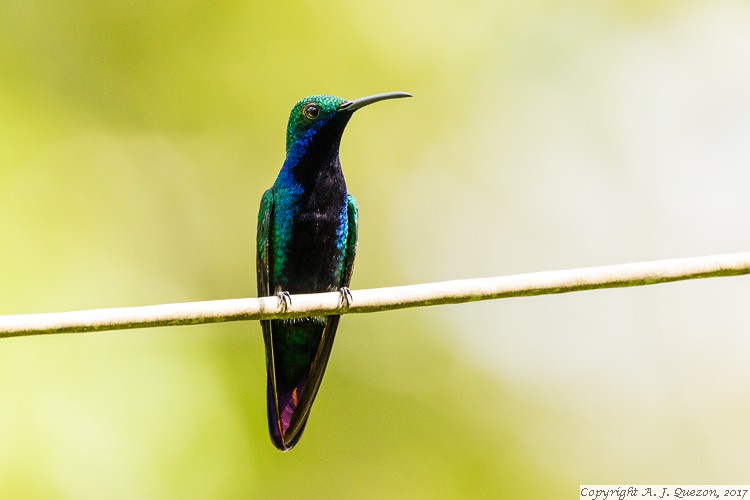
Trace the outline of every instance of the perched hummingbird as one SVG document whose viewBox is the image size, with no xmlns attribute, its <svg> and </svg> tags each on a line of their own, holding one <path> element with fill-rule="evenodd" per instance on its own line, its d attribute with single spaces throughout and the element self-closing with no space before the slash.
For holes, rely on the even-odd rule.
<svg viewBox="0 0 750 500">
<path fill-rule="evenodd" d="M 375 95 L 348 101 L 335 96 L 319 95 L 304 98 L 293 107 L 288 123 L 285 161 L 274 184 L 262 197 L 258 219 L 257 242 L 257 280 L 259 296 L 277 295 L 283 308 L 287 307 L 291 294 L 340 291 L 343 303 L 348 304 L 350 297 L 349 286 L 356 251 L 358 211 L 354 198 L 348 194 L 339 159 L 340 140 L 352 113 L 365 106 L 382 100 L 412 96 L 402 91 Z M 340 316 L 333 315 L 290 319 L 261 321 L 266 350 L 268 423 L 272 441 L 279 450 L 287 451 L 297 443 L 304 429 L 327 364 Z"/>
</svg>

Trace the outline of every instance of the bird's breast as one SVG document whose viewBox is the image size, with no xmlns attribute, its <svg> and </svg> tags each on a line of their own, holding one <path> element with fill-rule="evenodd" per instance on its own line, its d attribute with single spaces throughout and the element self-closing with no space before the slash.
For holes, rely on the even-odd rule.
<svg viewBox="0 0 750 500">
<path fill-rule="evenodd" d="M 343 274 L 343 264 L 348 228 L 347 210 L 345 203 L 313 208 L 301 206 L 292 219 L 284 247 L 277 249 L 274 268 L 279 271 L 273 273 L 277 278 L 274 288 L 292 293 L 309 293 L 329 291 L 340 287 Z"/>
</svg>

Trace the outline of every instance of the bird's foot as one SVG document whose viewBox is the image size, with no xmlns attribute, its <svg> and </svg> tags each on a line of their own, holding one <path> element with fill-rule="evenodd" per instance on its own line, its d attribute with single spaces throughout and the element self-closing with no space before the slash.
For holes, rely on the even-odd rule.
<svg viewBox="0 0 750 500">
<path fill-rule="evenodd" d="M 291 297 L 289 291 L 281 291 L 276 293 L 279 303 L 280 312 L 285 313 L 292 302 Z"/>
<path fill-rule="evenodd" d="M 352 302 L 352 295 L 350 289 L 347 287 L 341 287 L 339 290 L 340 295 L 340 299 L 339 304 L 342 307 L 349 308 Z"/>
</svg>

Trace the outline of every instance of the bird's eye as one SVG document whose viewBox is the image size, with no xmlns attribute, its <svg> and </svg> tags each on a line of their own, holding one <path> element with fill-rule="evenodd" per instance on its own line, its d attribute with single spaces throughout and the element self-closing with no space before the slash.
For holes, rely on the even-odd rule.
<svg viewBox="0 0 750 500">
<path fill-rule="evenodd" d="M 315 120 L 319 116 L 320 110 L 319 105 L 312 103 L 308 104 L 303 108 L 302 113 L 307 119 L 311 120 Z"/>
</svg>

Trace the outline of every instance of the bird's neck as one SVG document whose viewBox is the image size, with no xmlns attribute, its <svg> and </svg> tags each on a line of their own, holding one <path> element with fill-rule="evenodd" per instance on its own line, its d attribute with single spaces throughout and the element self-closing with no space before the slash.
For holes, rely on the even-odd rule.
<svg viewBox="0 0 750 500">
<path fill-rule="evenodd" d="M 312 189 L 319 181 L 323 177 L 339 179 L 343 184 L 343 176 L 339 159 L 339 148 L 342 134 L 346 123 L 328 124 L 330 125 L 303 135 L 289 145 L 285 162 L 275 184 L 290 187 L 294 184 L 303 190 Z"/>
</svg>

